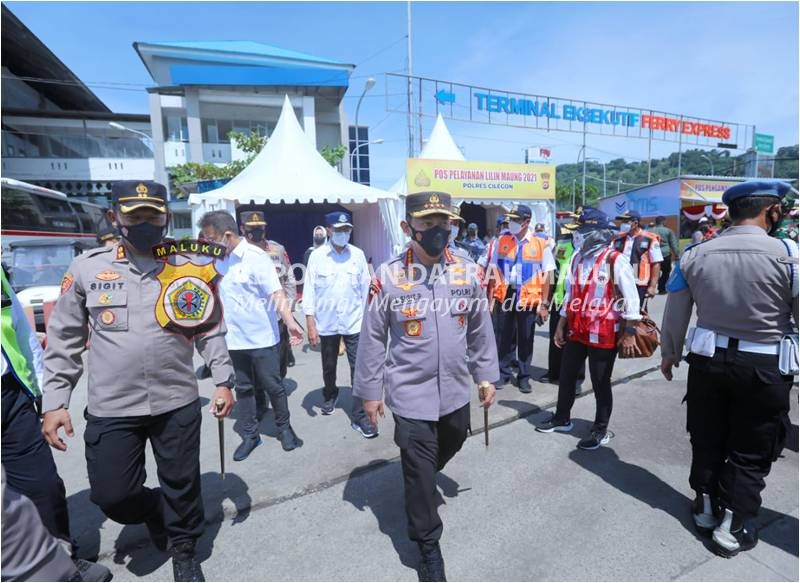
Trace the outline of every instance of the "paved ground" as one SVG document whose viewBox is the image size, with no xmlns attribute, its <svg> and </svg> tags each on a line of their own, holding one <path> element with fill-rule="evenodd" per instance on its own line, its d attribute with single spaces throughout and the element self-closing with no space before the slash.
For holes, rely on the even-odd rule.
<svg viewBox="0 0 800 583">
<path fill-rule="evenodd" d="M 773 469 L 764 498 L 762 543 L 751 553 L 729 561 L 715 558 L 689 528 L 687 475 L 689 455 L 681 399 L 684 393 L 685 365 L 672 384 L 648 372 L 657 360 L 618 361 L 615 380 L 629 379 L 615 387 L 614 437 L 609 446 L 593 453 L 575 450 L 577 436 L 586 431 L 594 411 L 591 393 L 575 403 L 576 436 L 537 434 L 534 427 L 555 399 L 555 388 L 536 383 L 533 396 L 522 395 L 514 386 L 501 390 L 492 413 L 491 447 L 486 451 L 481 433 L 470 439 L 442 475 L 444 534 L 442 544 L 451 580 L 634 580 L 639 579 L 778 580 L 798 578 L 798 509 L 797 410 L 793 411 L 793 433 L 790 446 Z M 246 462 L 234 463 L 229 459 L 238 441 L 234 422 L 226 422 L 228 473 L 225 481 L 219 479 L 215 420 L 204 419 L 201 459 L 208 526 L 200 547 L 207 578 L 217 580 L 415 580 L 416 548 L 406 539 L 399 466 L 389 418 L 381 426 L 381 437 L 368 442 L 351 430 L 344 411 L 322 418 L 315 408 L 321 393 L 319 354 L 297 351 L 298 363 L 290 372 L 292 422 L 306 446 L 285 454 L 274 439 L 267 439 Z M 171 579 L 169 559 L 149 545 L 143 526 L 124 527 L 110 521 L 89 501 L 82 440 L 74 438 L 67 453 L 55 455 L 68 490 L 73 529 L 85 556 L 96 554 L 113 569 L 117 580 Z M 534 364 L 546 362 L 546 336 L 537 338 Z M 78 422 L 85 392 L 79 388 L 71 409 Z M 347 387 L 346 359 L 340 359 L 340 385 Z M 268 416 L 261 427 L 264 435 L 274 435 L 274 425 Z M 204 382 L 201 389 L 205 406 L 212 387 Z M 483 425 L 477 407 L 473 407 L 474 427 Z M 658 315 L 664 298 L 657 298 L 653 311 Z M 151 464 L 148 483 L 155 484 L 155 472 Z M 342 404 L 349 407 L 349 388 Z M 82 435 L 82 419 L 75 430 Z"/>
</svg>

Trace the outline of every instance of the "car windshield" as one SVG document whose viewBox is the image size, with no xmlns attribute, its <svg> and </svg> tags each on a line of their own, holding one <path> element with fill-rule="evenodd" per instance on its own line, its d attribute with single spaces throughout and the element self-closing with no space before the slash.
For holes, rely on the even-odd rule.
<svg viewBox="0 0 800 583">
<path fill-rule="evenodd" d="M 36 286 L 42 286 L 59 285 L 75 254 L 74 247 L 70 245 L 54 245 L 47 246 L 21 247 L 14 249 L 12 263 L 12 284 L 14 288 L 19 289 Z"/>
</svg>

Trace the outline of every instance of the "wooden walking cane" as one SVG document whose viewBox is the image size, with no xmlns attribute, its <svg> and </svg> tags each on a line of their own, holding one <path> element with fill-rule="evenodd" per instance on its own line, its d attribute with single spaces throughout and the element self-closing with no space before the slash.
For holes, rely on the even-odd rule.
<svg viewBox="0 0 800 583">
<path fill-rule="evenodd" d="M 218 421 L 219 449 L 220 457 L 221 478 L 225 480 L 225 468 L 224 445 L 224 418 L 220 417 L 219 416 Z M 222 411 L 226 403 L 224 399 L 219 398 L 215 402 L 215 406 L 218 413 Z"/>
</svg>

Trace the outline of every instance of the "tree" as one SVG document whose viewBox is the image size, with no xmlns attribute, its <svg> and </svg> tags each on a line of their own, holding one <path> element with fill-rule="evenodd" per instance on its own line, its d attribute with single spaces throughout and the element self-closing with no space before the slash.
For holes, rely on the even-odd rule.
<svg viewBox="0 0 800 583">
<path fill-rule="evenodd" d="M 325 145 L 320 152 L 323 158 L 325 158 L 331 166 L 337 167 L 347 152 L 347 150 L 344 145 L 340 145 L 333 147 Z"/>
</svg>

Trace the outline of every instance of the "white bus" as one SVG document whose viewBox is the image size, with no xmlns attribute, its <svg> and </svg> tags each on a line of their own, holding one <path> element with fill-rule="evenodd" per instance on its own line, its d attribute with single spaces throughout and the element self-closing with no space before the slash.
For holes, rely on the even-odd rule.
<svg viewBox="0 0 800 583">
<path fill-rule="evenodd" d="M 104 209 L 99 205 L 71 200 L 63 193 L 9 178 L 2 178 L 2 212 L 0 216 L 3 253 L 7 253 L 11 242 L 26 239 L 44 240 L 79 239 L 94 241 L 98 227 L 104 215 Z"/>
</svg>

